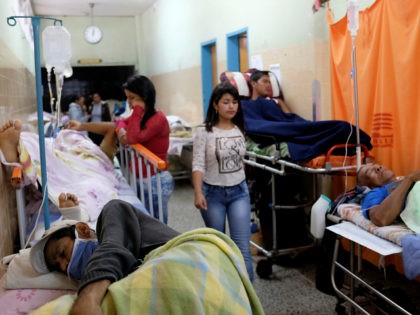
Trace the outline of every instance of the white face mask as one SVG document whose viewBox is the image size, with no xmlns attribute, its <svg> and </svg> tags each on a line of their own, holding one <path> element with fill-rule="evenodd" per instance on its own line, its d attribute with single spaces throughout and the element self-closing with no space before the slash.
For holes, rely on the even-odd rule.
<svg viewBox="0 0 420 315">
<path fill-rule="evenodd" d="M 74 280 L 80 280 L 84 274 L 86 269 L 87 264 L 90 258 L 99 245 L 97 239 L 82 239 L 78 237 L 76 231 L 76 238 L 74 244 L 71 258 L 67 270 L 68 277 Z"/>
</svg>

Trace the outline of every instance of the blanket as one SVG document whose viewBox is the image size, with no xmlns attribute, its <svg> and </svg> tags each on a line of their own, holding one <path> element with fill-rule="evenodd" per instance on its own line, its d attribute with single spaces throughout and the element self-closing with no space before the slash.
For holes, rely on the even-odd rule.
<svg viewBox="0 0 420 315">
<path fill-rule="evenodd" d="M 420 275 L 420 235 L 409 235 L 405 236 L 402 240 L 403 252 L 402 254 L 403 260 L 404 273 L 408 279 L 412 280 L 416 278 L 416 277 Z"/>
<path fill-rule="evenodd" d="M 99 214 L 104 205 L 110 200 L 117 198 L 117 190 L 118 182 L 114 172 L 114 166 L 101 149 L 85 136 L 76 131 L 68 130 L 62 130 L 58 135 L 56 139 L 50 138 L 45 139 L 45 148 L 48 191 L 50 199 L 57 204 L 58 202 L 58 197 L 61 192 L 71 192 L 77 194 L 81 207 L 87 211 L 91 222 L 96 221 Z M 28 165 L 24 169 L 26 177 L 32 177 L 30 182 L 35 182 L 41 178 L 40 160 L 38 135 L 30 132 L 21 132 L 21 146 L 25 148 L 29 156 L 21 164 Z M 37 173 L 30 171 L 34 165 Z M 26 158 L 21 155 L 20 159 Z"/>
<path fill-rule="evenodd" d="M 274 101 L 265 99 L 260 97 L 256 100 L 250 100 L 242 101 L 245 124 L 246 134 L 260 134 L 271 135 L 275 137 L 277 142 L 288 142 L 288 148 L 292 162 L 305 162 L 325 153 L 334 145 L 348 143 L 356 144 L 356 133 L 355 127 L 347 122 L 337 120 L 315 121 L 308 121 L 295 114 L 283 113 L 280 108 Z M 371 138 L 364 131 L 360 130 L 360 140 L 369 150 L 372 149 Z"/>
<path fill-rule="evenodd" d="M 242 256 L 238 248 L 229 237 L 212 229 L 204 228 L 184 233 L 148 254 L 145 258 L 143 264 L 134 273 L 110 286 L 102 304 L 104 314 L 219 314 L 264 314 L 261 304 L 248 277 Z M 33 313 L 34 315 L 57 314 L 67 314 L 76 296 L 66 295 L 43 306 Z"/>
<path fill-rule="evenodd" d="M 345 220 L 350 221 L 367 231 L 371 233 L 394 243 L 402 247 L 402 258 L 404 271 L 404 275 L 409 279 L 412 280 L 420 275 L 420 235 L 415 233 L 403 223 L 390 225 L 382 227 L 377 226 L 363 216 L 360 205 L 352 204 L 343 204 L 338 207 L 338 212 L 341 218 Z"/>
</svg>

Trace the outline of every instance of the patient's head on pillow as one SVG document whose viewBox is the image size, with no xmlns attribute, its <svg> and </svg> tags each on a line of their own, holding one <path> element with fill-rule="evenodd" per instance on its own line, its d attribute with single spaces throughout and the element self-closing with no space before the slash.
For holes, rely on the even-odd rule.
<svg viewBox="0 0 420 315">
<path fill-rule="evenodd" d="M 78 281 L 83 275 L 85 268 L 90 257 L 96 249 L 98 244 L 95 234 L 86 223 L 73 220 L 61 220 L 54 224 L 46 231 L 41 239 L 34 246 L 31 250 L 30 257 L 31 264 L 35 270 L 41 274 L 56 271 L 66 274 L 71 278 Z"/>
<path fill-rule="evenodd" d="M 252 98 L 254 99 L 258 97 L 268 97 L 272 95 L 272 89 L 269 74 L 269 72 L 267 71 L 256 70 L 251 74 L 250 79 L 250 83 L 252 90 Z"/>
</svg>

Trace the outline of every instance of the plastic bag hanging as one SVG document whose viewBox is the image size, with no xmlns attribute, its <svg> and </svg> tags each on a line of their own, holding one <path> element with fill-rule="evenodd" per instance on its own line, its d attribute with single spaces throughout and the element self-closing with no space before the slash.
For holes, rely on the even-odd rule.
<svg viewBox="0 0 420 315">
<path fill-rule="evenodd" d="M 72 69 L 70 65 L 70 60 L 72 55 L 71 48 L 71 36 L 67 29 L 61 25 L 55 25 L 51 26 L 47 26 L 42 33 L 43 45 L 43 51 L 45 63 L 48 74 L 48 83 L 50 87 L 50 76 L 51 70 L 53 67 L 56 80 L 56 92 L 57 96 L 56 103 L 56 126 L 55 130 L 58 131 L 58 125 L 60 124 L 61 108 L 61 94 L 64 81 L 64 77 L 69 78 L 72 74 Z M 53 113 L 53 106 L 54 100 L 52 94 L 51 88 L 50 88 L 51 106 L 51 110 Z"/>
<path fill-rule="evenodd" d="M 67 64 L 72 56 L 71 47 L 71 35 L 64 26 L 60 25 L 51 25 L 53 26 L 48 26 L 43 30 L 42 35 L 43 51 L 45 63 L 47 65 L 54 67 Z"/>
</svg>

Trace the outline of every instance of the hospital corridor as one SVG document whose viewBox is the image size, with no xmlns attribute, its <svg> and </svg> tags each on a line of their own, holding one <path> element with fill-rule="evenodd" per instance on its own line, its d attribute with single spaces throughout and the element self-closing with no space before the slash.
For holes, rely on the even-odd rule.
<svg viewBox="0 0 420 315">
<path fill-rule="evenodd" d="M 252 314 L 256 315 L 369 314 L 420 314 L 420 131 L 420 87 L 417 75 L 420 71 L 420 1 L 416 0 L 200 0 L 1 0 L 0 5 L 0 227 L 0 313 L 5 315 L 86 314 Z"/>
</svg>

